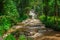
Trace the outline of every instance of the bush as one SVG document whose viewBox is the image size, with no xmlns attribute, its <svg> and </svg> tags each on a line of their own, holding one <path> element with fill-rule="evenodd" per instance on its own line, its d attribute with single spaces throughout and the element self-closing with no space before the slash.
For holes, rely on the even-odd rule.
<svg viewBox="0 0 60 40">
<path fill-rule="evenodd" d="M 20 35 L 18 40 L 27 40 L 26 36 L 24 35 Z"/>
<path fill-rule="evenodd" d="M 21 17 L 20 18 L 21 23 L 22 21 L 27 19 L 28 17 L 29 16 L 25 14 Z"/>
<path fill-rule="evenodd" d="M 0 19 L 0 34 L 1 34 L 5 33 L 3 32 L 7 30 L 11 27 L 11 24 L 10 19 L 4 16 L 3 15 Z"/>
<path fill-rule="evenodd" d="M 51 16 L 47 16 L 47 20 L 45 16 L 46 15 L 43 15 L 38 18 L 43 22 L 41 23 L 44 23 L 46 27 L 51 28 L 55 30 L 56 30 L 60 31 L 60 18 L 58 18 L 58 22 L 57 19 L 57 17 Z M 58 24 L 56 26 L 56 20 L 57 22 Z M 46 19 L 46 20 L 45 21 L 45 19 Z"/>
<path fill-rule="evenodd" d="M 3 39 L 6 40 L 16 40 L 14 36 L 10 34 L 11 35 L 9 35 L 5 38 Z"/>
<path fill-rule="evenodd" d="M 14 26 L 15 22 L 12 20 L 14 19 L 12 19 L 8 16 L 3 16 L 1 17 L 0 18 L 0 35 L 2 35 L 8 30 L 12 27 L 13 24 Z"/>
<path fill-rule="evenodd" d="M 13 1 L 14 0 L 4 0 L 4 4 L 3 7 L 4 5 L 3 10 L 4 8 L 3 12 L 4 10 L 4 15 L 10 16 L 15 22 L 16 22 L 20 21 L 18 20 L 19 18 L 19 14 L 17 10 L 16 6 Z"/>
</svg>

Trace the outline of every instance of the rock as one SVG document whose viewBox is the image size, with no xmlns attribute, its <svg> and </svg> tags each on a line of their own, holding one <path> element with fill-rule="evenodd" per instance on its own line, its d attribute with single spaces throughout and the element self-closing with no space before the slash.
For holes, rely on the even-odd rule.
<svg viewBox="0 0 60 40">
<path fill-rule="evenodd" d="M 32 25 L 38 25 L 39 23 L 39 25 L 43 23 L 39 21 L 41 20 L 35 19 L 28 19 L 22 22 L 23 24 Z"/>
<path fill-rule="evenodd" d="M 34 28 L 35 30 L 35 28 L 39 30 L 40 32 L 41 33 L 46 31 L 45 25 L 43 24 L 42 23 L 39 19 L 29 19 L 25 20 L 21 23 L 24 24 L 29 25 L 25 27 L 28 27 L 28 29 L 33 31 Z"/>
<path fill-rule="evenodd" d="M 11 33 L 19 30 L 21 33 L 21 31 L 25 31 L 33 29 L 34 29 L 34 28 L 43 30 L 45 28 L 45 24 L 44 26 L 41 21 L 37 19 L 26 19 L 28 20 L 24 20 L 23 22 L 17 24 L 21 24 L 19 25 L 13 26 L 12 28 L 8 30 L 6 34 L 2 36 L 6 36 L 8 32 L 10 34 Z M 32 30 L 32 31 L 33 31 L 34 30 Z"/>
</svg>

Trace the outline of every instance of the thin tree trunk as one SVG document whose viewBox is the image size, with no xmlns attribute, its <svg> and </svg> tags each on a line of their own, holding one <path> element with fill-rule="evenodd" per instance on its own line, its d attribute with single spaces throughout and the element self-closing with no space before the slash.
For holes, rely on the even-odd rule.
<svg viewBox="0 0 60 40">
<path fill-rule="evenodd" d="M 58 10 L 57 0 L 55 0 L 55 16 L 57 19 L 55 19 L 55 26 L 59 25 L 58 24 Z"/>
</svg>

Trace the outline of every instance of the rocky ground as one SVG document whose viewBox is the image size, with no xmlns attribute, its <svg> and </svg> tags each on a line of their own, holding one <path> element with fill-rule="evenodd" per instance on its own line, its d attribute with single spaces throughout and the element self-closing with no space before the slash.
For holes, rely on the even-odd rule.
<svg viewBox="0 0 60 40">
<path fill-rule="evenodd" d="M 60 32 L 50 31 L 52 32 L 45 32 L 43 36 L 42 37 L 37 39 L 38 40 L 60 40 Z"/>
<path fill-rule="evenodd" d="M 26 30 L 27 27 L 30 31 L 31 30 L 35 28 L 39 29 L 40 31 L 40 33 L 44 34 L 42 36 L 35 39 L 36 40 L 60 40 L 60 32 L 56 32 L 50 29 L 46 30 L 47 28 L 46 29 L 44 24 L 42 24 L 42 22 L 40 20 L 36 19 L 28 19 L 22 22 L 23 23 L 18 23 L 18 26 L 13 26 L 11 29 L 10 28 L 4 36 L 5 38 L 7 34 L 8 37 L 8 33 L 9 34 L 16 31 L 16 30 L 20 29 L 20 33 L 22 30 Z M 0 36 L 0 40 L 3 40 L 1 38 Z"/>
<path fill-rule="evenodd" d="M 55 31 L 51 32 L 48 32 L 44 33 L 44 34 L 41 38 L 37 38 L 37 40 L 60 40 L 60 32 L 56 32 Z M 1 40 L 2 40 L 1 36 L 0 39 Z"/>
</svg>

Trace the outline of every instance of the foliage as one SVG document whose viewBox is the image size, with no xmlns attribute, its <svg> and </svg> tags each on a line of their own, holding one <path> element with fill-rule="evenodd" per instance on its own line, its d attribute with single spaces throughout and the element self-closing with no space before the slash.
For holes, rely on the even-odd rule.
<svg viewBox="0 0 60 40">
<path fill-rule="evenodd" d="M 29 10 L 28 6 L 29 8 L 29 0 L 21 0 L 19 5 L 17 6 L 19 13 L 21 20 L 23 20 L 27 18 L 27 14 L 26 16 L 28 10 Z M 25 4 L 25 5 L 24 6 L 24 4 Z"/>
<path fill-rule="evenodd" d="M 31 9 L 34 9 L 35 11 L 36 14 L 37 12 L 39 19 L 47 26 L 45 27 L 51 28 L 55 30 L 60 30 L 60 0 L 0 0 L 0 35 L 3 35 L 8 29 L 9 31 L 9 27 L 10 29 L 13 25 L 18 23 L 19 22 L 24 20 L 28 18 L 30 16 L 28 14 Z"/>
<path fill-rule="evenodd" d="M 0 17 L 0 36 L 2 34 L 3 36 L 4 32 L 5 32 L 10 29 L 13 24 L 14 26 L 14 21 L 8 16 L 4 16 Z"/>
<path fill-rule="evenodd" d="M 45 15 L 43 15 L 38 18 L 47 26 L 45 27 L 51 28 L 55 30 L 56 30 L 60 31 L 60 19 L 59 17 L 57 21 L 57 17 L 51 16 L 47 16 L 47 19 L 45 21 Z M 56 20 L 57 22 L 59 24 L 56 24 Z"/>
<path fill-rule="evenodd" d="M 18 40 L 27 40 L 26 36 L 24 35 L 20 35 Z"/>
<path fill-rule="evenodd" d="M 5 38 L 3 39 L 6 40 L 16 40 L 14 36 L 10 34 L 11 35 L 9 35 Z"/>
<path fill-rule="evenodd" d="M 2 35 L 8 30 L 10 29 L 8 28 L 12 28 L 10 27 L 19 21 L 19 15 L 15 5 L 13 1 L 11 0 L 4 0 L 3 3 L 4 3 L 3 6 L 3 12 L 4 10 L 3 14 L 5 15 L 1 15 L 0 20 L 0 35 Z M 1 14 L 2 14 L 2 13 L 1 12 Z"/>
<path fill-rule="evenodd" d="M 11 17 L 12 18 L 14 18 L 14 21 L 18 22 L 19 15 L 15 5 L 13 1 L 11 0 L 4 0 L 4 14 Z"/>
</svg>

